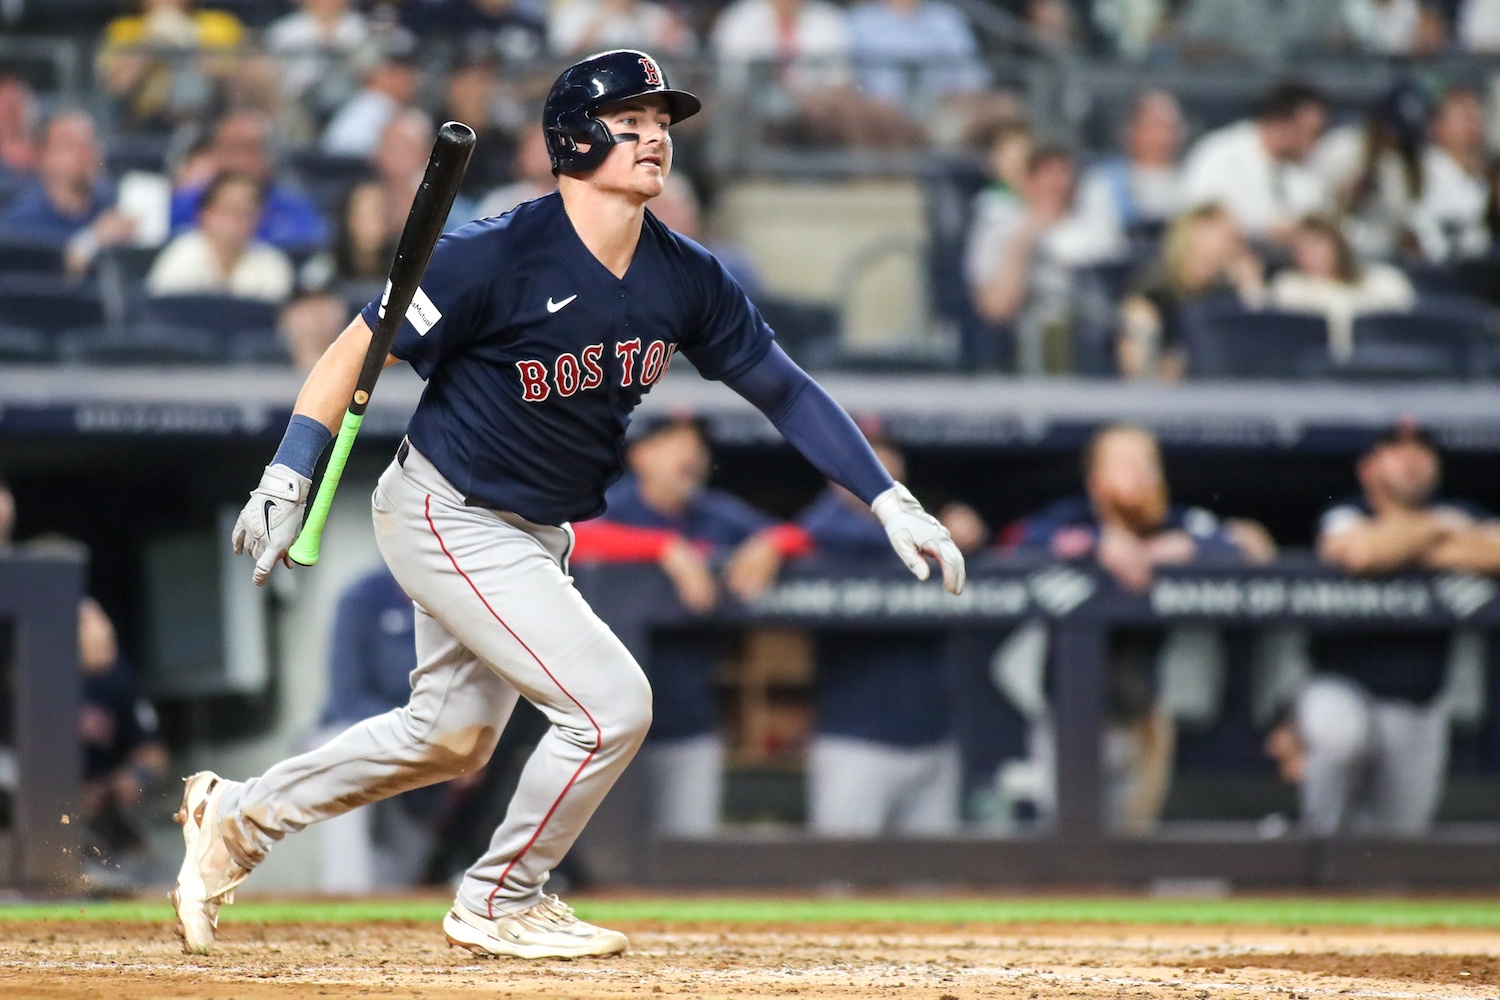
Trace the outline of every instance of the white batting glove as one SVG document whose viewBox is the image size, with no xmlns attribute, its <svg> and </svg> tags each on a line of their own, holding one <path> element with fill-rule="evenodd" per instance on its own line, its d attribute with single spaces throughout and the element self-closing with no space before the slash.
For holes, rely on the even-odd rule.
<svg viewBox="0 0 1500 1000">
<path fill-rule="evenodd" d="M 871 508 L 885 528 L 893 549 L 918 579 L 926 581 L 931 572 L 924 556 L 933 557 L 941 567 L 945 590 L 956 595 L 962 592 L 966 577 L 964 557 L 952 540 L 948 530 L 928 513 L 904 485 L 897 483 L 874 499 Z"/>
<path fill-rule="evenodd" d="M 300 533 L 304 518 L 304 513 L 312 481 L 286 466 L 278 464 L 266 467 L 260 482 L 236 521 L 232 536 L 233 551 L 237 556 L 247 551 L 256 560 L 253 577 L 256 586 L 264 585 L 278 559 L 285 562 L 289 550 Z"/>
</svg>

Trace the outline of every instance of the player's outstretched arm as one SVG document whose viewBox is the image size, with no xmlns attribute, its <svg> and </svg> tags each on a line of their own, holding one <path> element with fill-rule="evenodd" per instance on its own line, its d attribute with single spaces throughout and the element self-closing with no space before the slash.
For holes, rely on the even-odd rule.
<svg viewBox="0 0 1500 1000">
<path fill-rule="evenodd" d="M 763 412 L 786 438 L 822 473 L 869 504 L 885 528 L 894 550 L 918 579 L 927 580 L 930 571 L 924 555 L 938 561 L 947 591 L 961 594 L 965 580 L 965 560 L 945 528 L 927 512 L 906 487 L 892 479 L 846 412 L 774 342 L 766 356 L 746 371 L 724 381 Z"/>
<path fill-rule="evenodd" d="M 314 467 L 330 441 L 352 394 L 372 333 L 363 318 L 357 316 L 322 356 L 308 376 L 300 392 L 283 441 L 234 525 L 232 544 L 236 555 L 248 551 L 255 562 L 253 582 L 263 586 L 277 560 L 284 561 L 302 526 Z"/>
</svg>

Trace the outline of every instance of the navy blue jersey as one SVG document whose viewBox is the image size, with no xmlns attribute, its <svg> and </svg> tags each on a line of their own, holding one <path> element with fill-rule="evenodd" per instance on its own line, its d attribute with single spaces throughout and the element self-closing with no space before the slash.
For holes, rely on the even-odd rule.
<svg viewBox="0 0 1500 1000">
<path fill-rule="evenodd" d="M 104 672 L 82 674 L 81 711 L 100 713 L 108 724 L 88 730 L 83 740 L 84 778 L 90 781 L 106 777 L 115 770 L 129 764 L 133 752 L 145 745 L 160 742 L 159 723 L 153 706 L 140 692 L 134 674 L 123 660 L 118 660 Z"/>
<path fill-rule="evenodd" d="M 1070 529 L 1086 531 L 1097 541 L 1102 526 L 1091 502 L 1086 496 L 1076 496 L 1056 501 L 1009 529 L 1007 533 L 1019 549 L 1050 548 L 1053 537 L 1059 531 Z M 1202 508 L 1172 505 L 1157 532 L 1183 531 L 1192 537 L 1201 553 L 1238 554 L 1238 550 L 1216 515 Z"/>
<path fill-rule="evenodd" d="M 604 491 L 620 475 L 624 433 L 632 411 L 680 349 L 708 379 L 730 379 L 756 365 L 771 350 L 772 332 L 724 268 L 698 244 L 674 233 L 647 212 L 636 252 L 624 278 L 617 278 L 597 260 L 577 236 L 557 192 L 523 204 L 502 217 L 476 221 L 442 238 L 391 350 L 429 382 L 407 431 L 412 442 L 473 505 L 511 511 L 535 523 L 554 524 L 596 516 L 604 507 Z M 362 315 L 373 328 L 380 308 L 379 302 L 368 305 Z"/>
<path fill-rule="evenodd" d="M 608 520 L 631 526 L 669 530 L 691 541 L 722 547 L 734 546 L 776 523 L 772 518 L 731 494 L 717 489 L 704 489 L 691 498 L 680 514 L 668 515 L 649 505 L 642 497 L 636 476 L 627 475 L 611 487 L 606 494 L 607 508 L 604 516 Z"/>
<path fill-rule="evenodd" d="M 1442 630 L 1402 630 L 1367 632 L 1340 631 L 1315 633 L 1310 652 L 1317 669 L 1353 679 L 1377 697 L 1403 700 L 1418 704 L 1429 703 L 1441 690 L 1446 677 L 1452 633 Z M 1328 509 L 1319 520 L 1320 539 L 1344 530 L 1374 515 L 1365 497 L 1352 497 Z M 1492 515 L 1477 506 L 1466 502 L 1442 499 L 1430 501 L 1428 509 L 1455 512 L 1479 522 L 1492 520 Z"/>
<path fill-rule="evenodd" d="M 931 630 L 906 632 L 827 632 L 819 635 L 817 646 L 817 675 L 814 689 L 815 729 L 820 734 L 860 739 L 906 747 L 927 746 L 945 741 L 951 734 L 951 699 L 950 674 L 941 636 Z M 845 494 L 829 488 L 797 520 L 813 539 L 819 552 L 865 556 L 892 553 L 884 527 L 868 508 L 851 502 Z"/>
</svg>

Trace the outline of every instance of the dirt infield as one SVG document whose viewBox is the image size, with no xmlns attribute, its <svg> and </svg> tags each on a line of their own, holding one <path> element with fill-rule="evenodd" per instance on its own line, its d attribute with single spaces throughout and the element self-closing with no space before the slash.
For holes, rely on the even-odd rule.
<svg viewBox="0 0 1500 1000">
<path fill-rule="evenodd" d="M 645 925 L 631 925 L 632 951 L 619 959 L 539 963 L 483 961 L 445 945 L 436 926 L 392 923 L 345 925 L 233 924 L 225 920 L 219 953 L 205 959 L 184 956 L 169 927 L 134 924 L 43 922 L 0 926 L 0 997 L 123 1000 L 337 997 L 510 998 L 776 997 L 792 999 L 861 997 L 931 999 L 1086 997 L 1227 1000 L 1231 998 L 1500 997 L 1500 935 L 1470 931 L 1274 930 L 1228 927 L 1059 926 L 987 927 Z"/>
</svg>

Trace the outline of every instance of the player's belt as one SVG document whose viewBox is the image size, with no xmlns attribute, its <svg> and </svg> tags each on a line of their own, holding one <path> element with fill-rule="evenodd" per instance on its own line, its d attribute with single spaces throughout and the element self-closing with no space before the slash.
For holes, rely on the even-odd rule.
<svg viewBox="0 0 1500 1000">
<path fill-rule="evenodd" d="M 404 437 L 396 453 L 396 461 L 398 465 L 404 468 L 405 463 L 410 453 L 410 448 L 409 439 Z"/>
</svg>

